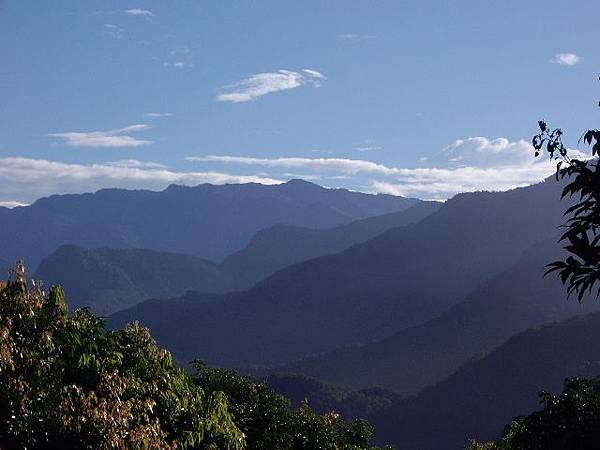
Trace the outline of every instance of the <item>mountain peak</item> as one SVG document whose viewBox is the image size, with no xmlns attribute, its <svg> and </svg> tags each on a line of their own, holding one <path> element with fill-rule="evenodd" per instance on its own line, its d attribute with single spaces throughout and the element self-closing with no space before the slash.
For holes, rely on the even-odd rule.
<svg viewBox="0 0 600 450">
<path fill-rule="evenodd" d="M 283 184 L 290 186 L 297 186 L 299 187 L 304 186 L 313 188 L 318 187 L 316 188 L 324 189 L 324 187 L 314 183 L 299 178 L 295 178 L 290 180 Z"/>
</svg>

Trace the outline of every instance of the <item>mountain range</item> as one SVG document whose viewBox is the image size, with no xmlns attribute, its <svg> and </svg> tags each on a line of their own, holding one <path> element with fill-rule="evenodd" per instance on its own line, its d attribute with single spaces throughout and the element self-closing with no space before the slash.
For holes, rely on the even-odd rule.
<svg viewBox="0 0 600 450">
<path fill-rule="evenodd" d="M 159 341 L 184 362 L 200 356 L 213 364 L 236 367 L 254 367 L 278 365 L 347 345 L 363 344 L 427 322 L 463 300 L 476 286 L 513 265 L 525 248 L 556 235 L 556 228 L 561 222 L 565 204 L 558 201 L 561 186 L 553 180 L 506 192 L 480 192 L 457 195 L 419 223 L 391 229 L 366 242 L 352 246 L 343 252 L 313 259 L 282 269 L 246 291 L 214 296 L 192 293 L 173 299 L 148 301 L 110 316 L 109 323 L 114 327 L 138 319 L 150 328 Z"/>
<path fill-rule="evenodd" d="M 72 245 L 64 245 L 42 260 L 34 277 L 49 284 L 59 283 L 65 288 L 72 309 L 86 307 L 101 315 L 108 315 L 151 298 L 165 298 L 183 294 L 190 290 L 209 293 L 234 291 L 252 287 L 258 281 L 291 264 L 323 255 L 339 252 L 356 243 L 363 242 L 390 228 L 417 222 L 438 209 L 442 204 L 435 202 L 419 202 L 405 210 L 355 221 L 347 225 L 325 229 L 315 229 L 285 225 L 277 225 L 258 232 L 244 249 L 231 255 L 219 264 L 191 255 L 179 254 L 143 249 L 84 248 Z"/>
<path fill-rule="evenodd" d="M 28 206 L 11 209 L 0 207 L 0 228 L 10 238 L 3 243 L 2 258 L 9 261 L 24 259 L 29 267 L 36 268 L 40 261 L 65 243 L 85 247 L 140 248 L 169 252 L 190 254 L 215 261 L 219 261 L 244 247 L 257 231 L 278 224 L 283 224 L 315 228 L 327 228 L 346 224 L 358 219 L 400 211 L 416 204 L 418 200 L 380 194 L 372 195 L 340 189 L 328 189 L 300 180 L 293 180 L 283 184 L 267 186 L 259 184 L 178 186 L 173 185 L 160 192 L 139 190 L 105 189 L 88 194 L 56 195 L 41 199 Z"/>
<path fill-rule="evenodd" d="M 460 302 L 437 317 L 420 325 L 400 331 L 381 340 L 362 346 L 338 349 L 320 356 L 300 361 L 275 370 L 284 373 L 299 373 L 326 381 L 359 388 L 378 386 L 387 388 L 404 395 L 414 395 L 427 386 L 437 383 L 453 373 L 468 361 L 483 356 L 515 334 L 545 323 L 562 320 L 598 309 L 600 305 L 592 300 L 585 302 L 565 301 L 565 289 L 555 276 L 543 277 L 544 265 L 564 255 L 555 238 L 551 238 L 535 244 L 528 248 L 513 266 L 479 285 Z"/>
<path fill-rule="evenodd" d="M 79 196 L 58 196 L 42 200 L 27 208 L 0 209 L 0 223 L 17 237 L 0 254 L 0 265 L 17 258 L 18 241 L 27 240 L 29 255 L 41 262 L 35 276 L 49 283 L 63 283 L 71 309 L 87 306 L 105 316 L 113 328 L 138 319 L 182 364 L 199 357 L 213 364 L 266 375 L 268 385 L 289 397 L 297 407 L 305 400 L 319 411 L 340 410 L 348 417 L 365 417 L 375 426 L 379 443 L 394 442 L 400 450 L 461 449 L 471 437 L 483 441 L 496 439 L 512 417 L 534 411 L 541 389 L 559 391 L 565 376 L 596 376 L 600 370 L 600 313 L 593 299 L 565 301 L 565 287 L 553 276 L 543 278 L 544 265 L 565 255 L 556 240 L 568 202 L 559 201 L 562 185 L 552 180 L 506 192 L 480 192 L 460 194 L 442 204 L 330 190 L 298 180 L 275 187 L 252 185 L 171 187 L 162 192 L 107 190 Z M 166 218 L 173 219 L 171 234 L 160 234 L 169 228 Z M 46 242 L 40 220 L 49 227 Z M 90 233 L 85 224 L 95 221 Z M 221 255 L 208 260 L 203 254 Z"/>
<path fill-rule="evenodd" d="M 472 437 L 482 442 L 499 438 L 505 425 L 518 416 L 530 413 L 539 408 L 538 394 L 543 390 L 560 393 L 564 379 L 571 377 L 596 377 L 600 372 L 600 348 L 597 344 L 600 338 L 600 313 L 592 313 L 584 316 L 528 330 L 513 337 L 481 359 L 466 364 L 457 372 L 438 384 L 426 389 L 416 397 L 395 402 L 392 406 L 379 410 L 368 418 L 376 428 L 378 441 L 395 443 L 399 450 L 462 450 Z"/>
</svg>

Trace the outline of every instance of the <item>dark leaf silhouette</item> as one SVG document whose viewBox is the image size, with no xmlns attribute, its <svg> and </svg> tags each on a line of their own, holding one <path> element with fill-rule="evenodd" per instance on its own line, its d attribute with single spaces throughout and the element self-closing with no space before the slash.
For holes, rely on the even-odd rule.
<svg viewBox="0 0 600 450">
<path fill-rule="evenodd" d="M 574 198 L 578 201 L 566 210 L 567 221 L 562 227 L 566 229 L 559 240 L 568 242 L 564 247 L 571 255 L 564 261 L 557 261 L 547 265 L 546 274 L 557 272 L 562 283 L 566 285 L 568 296 L 576 294 L 580 303 L 586 293 L 590 293 L 596 284 L 600 282 L 600 236 L 598 232 L 600 228 L 600 180 L 599 163 L 597 159 L 583 160 L 569 158 L 567 149 L 562 141 L 563 132 L 559 128 L 551 130 L 545 122 L 541 119 L 538 123 L 541 132 L 532 138 L 536 158 L 545 150 L 551 159 L 557 161 L 556 180 L 570 180 L 564 187 L 561 198 Z M 592 147 L 592 157 L 600 156 L 600 130 L 592 129 L 585 132 L 582 139 L 585 144 Z M 600 287 L 596 295 L 600 295 Z"/>
</svg>

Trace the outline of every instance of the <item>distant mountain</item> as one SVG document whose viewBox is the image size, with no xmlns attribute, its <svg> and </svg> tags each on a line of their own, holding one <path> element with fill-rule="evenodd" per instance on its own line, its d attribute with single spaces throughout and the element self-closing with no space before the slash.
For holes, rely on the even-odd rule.
<svg viewBox="0 0 600 450">
<path fill-rule="evenodd" d="M 97 314 L 106 315 L 132 306 L 148 298 L 166 298 L 174 295 L 183 295 L 186 291 L 199 289 L 216 290 L 230 284 L 221 273 L 216 264 L 195 256 L 138 249 L 86 249 L 71 245 L 64 245 L 41 263 L 34 277 L 48 284 L 61 284 L 65 289 L 70 310 L 89 306 Z"/>
<path fill-rule="evenodd" d="M 279 271 L 248 291 L 228 294 L 207 300 L 205 296 L 193 293 L 166 301 L 149 301 L 111 316 L 110 323 L 115 326 L 137 319 L 151 328 L 155 337 L 183 362 L 199 356 L 214 364 L 237 367 L 280 364 L 345 345 L 359 344 L 388 336 L 395 332 L 427 321 L 460 301 L 482 281 L 510 267 L 527 247 L 540 240 L 554 236 L 566 204 L 558 200 L 561 186 L 552 180 L 534 186 L 496 193 L 482 192 L 458 195 L 417 224 L 392 229 L 364 243 L 356 245 L 340 253 L 303 262 Z"/>
<path fill-rule="evenodd" d="M 440 316 L 425 323 L 399 332 L 382 340 L 359 347 L 344 348 L 277 369 L 278 371 L 298 373 L 323 380 L 355 387 L 382 386 L 408 396 L 449 376 L 468 360 L 481 356 L 501 344 L 513 335 L 529 328 L 549 322 L 566 319 L 575 315 L 597 310 L 600 306 L 597 302 L 592 301 L 581 304 L 575 301 L 565 301 L 565 289 L 555 276 L 543 277 L 544 265 L 555 260 L 562 254 L 555 238 L 534 245 L 527 250 L 515 265 L 504 272 L 489 279 L 467 295 L 465 301 L 454 306 Z"/>
<path fill-rule="evenodd" d="M 315 228 L 324 228 L 342 225 L 358 219 L 399 211 L 416 204 L 418 200 L 386 195 L 371 195 L 339 189 L 328 189 L 300 180 L 293 180 L 287 183 L 270 186 L 258 184 L 218 185 L 203 184 L 195 187 L 171 186 L 160 192 L 138 190 L 104 189 L 93 194 L 57 195 L 41 199 L 29 206 L 11 209 L 0 208 L 0 228 L 9 238 L 3 243 L 2 257 L 8 260 L 24 258 L 29 267 L 35 268 L 42 259 L 64 244 L 72 244 L 85 247 L 144 248 L 160 251 L 192 254 L 212 260 L 219 260 L 245 246 L 257 231 L 278 223 Z"/>
<path fill-rule="evenodd" d="M 359 220 L 343 226 L 322 230 L 281 225 L 261 231 L 254 237 L 247 248 L 227 259 L 219 265 L 195 256 L 138 249 L 87 249 L 71 245 L 62 246 L 40 263 L 35 277 L 49 284 L 62 284 L 69 296 L 69 303 L 73 308 L 88 307 L 98 314 L 108 315 L 151 298 L 162 298 L 181 295 L 190 290 L 208 293 L 222 293 L 251 287 L 257 282 L 278 270 L 299 261 L 343 250 L 356 243 L 365 241 L 387 229 L 415 222 L 438 209 L 441 204 L 433 202 L 421 202 L 403 211 Z"/>
<path fill-rule="evenodd" d="M 354 244 L 366 241 L 392 228 L 418 222 L 441 207 L 440 202 L 421 202 L 405 210 L 355 221 L 349 224 L 327 229 L 315 229 L 286 225 L 278 225 L 259 231 L 245 248 L 226 258 L 219 267 L 233 279 L 235 290 L 251 288 L 254 284 L 281 269 L 296 263 L 321 256 L 340 252 Z"/>
<path fill-rule="evenodd" d="M 516 336 L 480 360 L 467 364 L 456 373 L 437 385 L 427 389 L 415 398 L 398 402 L 391 407 L 380 411 L 369 418 L 376 430 L 378 441 L 395 443 L 399 450 L 458 450 L 464 448 L 469 438 L 476 438 L 481 441 L 488 441 L 499 437 L 505 425 L 517 415 L 528 414 L 539 407 L 538 394 L 541 390 L 560 392 L 565 378 L 578 376 L 585 377 L 596 377 L 600 372 L 600 313 L 593 313 L 583 317 L 527 331 Z"/>
</svg>

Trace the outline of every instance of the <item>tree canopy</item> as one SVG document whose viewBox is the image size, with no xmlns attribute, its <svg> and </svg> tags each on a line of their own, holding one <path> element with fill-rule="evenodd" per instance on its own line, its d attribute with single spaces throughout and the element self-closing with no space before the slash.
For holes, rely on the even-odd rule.
<svg viewBox="0 0 600 450">
<path fill-rule="evenodd" d="M 298 410 L 292 410 L 287 400 L 268 389 L 265 383 L 227 371 L 211 369 L 197 362 L 197 374 L 193 376 L 175 364 L 169 352 L 159 348 L 146 329 L 134 322 L 121 330 L 107 330 L 102 320 L 84 309 L 68 314 L 64 293 L 60 287 L 52 287 L 46 292 L 41 284 L 27 281 L 23 264 L 19 263 L 7 282 L 0 282 L 0 449 L 87 449 L 94 450 L 127 449 L 153 450 L 164 449 L 307 449 L 356 450 L 371 449 L 372 428 L 364 421 L 346 422 L 336 413 L 318 415 L 305 405 Z"/>
</svg>

